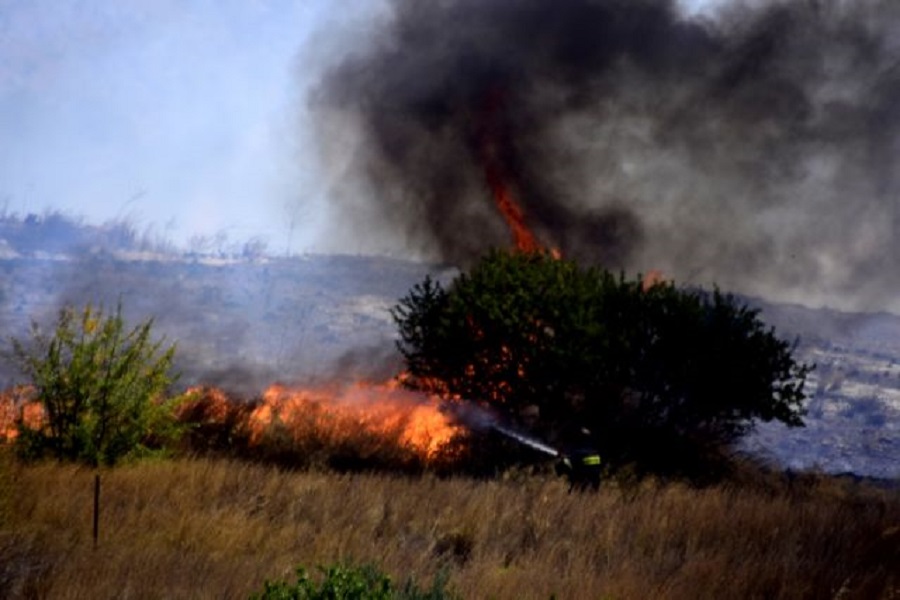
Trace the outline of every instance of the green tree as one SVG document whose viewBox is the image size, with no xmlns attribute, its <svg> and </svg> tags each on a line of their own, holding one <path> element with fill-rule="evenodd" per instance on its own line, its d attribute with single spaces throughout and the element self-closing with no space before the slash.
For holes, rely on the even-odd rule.
<svg viewBox="0 0 900 600">
<path fill-rule="evenodd" d="M 409 386 L 488 403 L 515 419 L 524 412 L 540 414 L 536 423 L 521 423 L 547 439 L 565 446 L 573 430 L 587 425 L 609 464 L 631 463 L 645 470 L 672 472 L 706 464 L 702 457 L 722 456 L 721 451 L 752 429 L 754 422 L 777 420 L 791 426 L 802 426 L 805 379 L 810 367 L 793 359 L 794 345 L 779 338 L 759 320 L 758 312 L 719 292 L 679 288 L 669 281 L 646 287 L 640 277 L 634 279 L 541 254 L 492 252 L 445 288 L 429 278 L 414 287 L 392 311 L 400 336 L 398 346 L 407 363 Z"/>
<path fill-rule="evenodd" d="M 35 321 L 29 341 L 12 340 L 14 358 L 35 389 L 36 394 L 44 409 L 44 421 L 38 424 L 18 421 L 20 434 L 16 441 L 21 456 L 37 458 L 48 455 L 59 459 L 81 461 L 93 465 L 110 464 L 161 450 L 181 433 L 173 414 L 174 405 L 179 398 L 164 400 L 164 393 L 173 381 L 170 372 L 175 346 L 163 347 L 163 341 L 151 340 L 152 319 L 144 321 L 132 329 L 126 329 L 120 304 L 114 314 L 105 315 L 102 307 L 96 308 L 89 304 L 81 311 L 67 306 L 60 311 L 52 335 L 46 335 Z"/>
</svg>

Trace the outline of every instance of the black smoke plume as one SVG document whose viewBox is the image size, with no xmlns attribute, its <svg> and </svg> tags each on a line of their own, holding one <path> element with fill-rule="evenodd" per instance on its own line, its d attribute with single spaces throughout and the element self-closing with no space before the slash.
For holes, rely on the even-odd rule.
<svg viewBox="0 0 900 600">
<path fill-rule="evenodd" d="M 495 161 L 538 237 L 567 256 L 613 268 L 658 269 L 681 282 L 718 285 L 778 299 L 830 303 L 848 308 L 886 307 L 900 287 L 900 207 L 900 136 L 900 3 L 890 0 L 810 0 L 727 6 L 714 16 L 690 18 L 667 0 L 396 0 L 368 43 L 327 72 L 311 100 L 332 158 L 341 155 L 353 183 L 334 188 L 331 197 L 356 236 L 388 234 L 421 254 L 464 266 L 489 247 L 509 247 L 510 234 L 491 200 L 484 173 L 486 156 Z"/>
</svg>

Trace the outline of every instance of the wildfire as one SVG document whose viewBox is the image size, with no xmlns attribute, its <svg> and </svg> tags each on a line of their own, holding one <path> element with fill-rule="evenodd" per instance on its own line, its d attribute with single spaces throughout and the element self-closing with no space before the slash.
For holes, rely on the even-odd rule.
<svg viewBox="0 0 900 600">
<path fill-rule="evenodd" d="M 642 288 L 644 292 L 655 286 L 665 283 L 665 277 L 663 272 L 658 269 L 651 269 L 642 277 Z"/>
<path fill-rule="evenodd" d="M 495 204 L 506 222 L 512 235 L 514 247 L 518 252 L 528 253 L 549 252 L 551 256 L 558 259 L 562 256 L 558 248 L 547 248 L 538 240 L 536 234 L 528 227 L 523 211 L 506 182 L 501 170 L 493 157 L 491 151 L 485 151 L 485 177 Z"/>
<path fill-rule="evenodd" d="M 320 388 L 316 389 L 291 388 L 280 385 L 272 385 L 263 393 L 261 403 L 249 416 L 250 444 L 261 443 L 269 428 L 276 424 L 299 440 L 315 428 L 316 435 L 334 441 L 347 440 L 359 434 L 367 434 L 397 440 L 402 445 L 421 453 L 427 458 L 431 458 L 461 431 L 442 410 L 437 398 L 402 389 L 396 380 L 383 383 L 357 383 L 337 389 Z"/>
<path fill-rule="evenodd" d="M 20 417 L 29 428 L 38 429 L 44 421 L 43 405 L 34 398 L 34 389 L 30 386 L 17 386 L 0 393 L 0 442 L 11 442 L 17 438 L 19 433 L 16 423 Z"/>
<path fill-rule="evenodd" d="M 498 141 L 502 139 L 500 113 L 504 103 L 504 94 L 495 89 L 486 99 L 482 115 L 480 146 L 480 151 L 486 182 L 498 210 L 506 222 L 512 235 L 514 248 L 519 252 L 528 253 L 545 252 L 549 250 L 538 239 L 534 232 L 527 224 L 525 215 L 508 184 L 509 176 L 505 167 Z M 558 249 L 553 248 L 548 251 L 557 259 L 561 255 Z"/>
<path fill-rule="evenodd" d="M 488 161 L 485 167 L 485 176 L 496 206 L 505 220 L 512 234 L 515 249 L 520 252 L 533 253 L 543 250 L 543 246 L 539 243 L 534 233 L 526 224 L 523 212 L 506 184 L 497 167 Z"/>
<path fill-rule="evenodd" d="M 222 390 L 212 387 L 194 388 L 188 391 L 187 400 L 178 407 L 176 416 L 180 421 L 191 424 L 200 434 L 229 427 L 247 432 L 250 447 L 265 444 L 269 434 L 286 435 L 301 444 L 310 440 L 335 446 L 365 439 L 370 445 L 393 444 L 414 452 L 427 460 L 435 457 L 439 451 L 464 429 L 442 410 L 439 397 L 402 389 L 400 378 L 383 383 L 357 383 L 340 387 L 294 388 L 275 384 L 265 390 L 258 403 L 248 403 L 230 399 Z M 43 407 L 34 397 L 34 389 L 22 386 L 4 391 L 0 396 L 0 442 L 11 442 L 20 434 L 15 424 L 20 417 L 33 428 L 39 427 L 44 419 Z"/>
</svg>

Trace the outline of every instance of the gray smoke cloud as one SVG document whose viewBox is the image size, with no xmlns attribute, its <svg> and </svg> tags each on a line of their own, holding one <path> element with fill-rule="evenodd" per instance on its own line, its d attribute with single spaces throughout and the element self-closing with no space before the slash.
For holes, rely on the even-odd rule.
<svg viewBox="0 0 900 600">
<path fill-rule="evenodd" d="M 487 155 L 522 205 L 526 220 L 543 242 L 578 260 L 629 270 L 660 269 L 677 281 L 722 287 L 773 298 L 864 309 L 889 307 L 900 284 L 896 164 L 900 155 L 900 3 L 887 0 L 776 2 L 762 6 L 732 5 L 714 17 L 690 18 L 666 0 L 445 0 L 438 2 L 394 0 L 391 13 L 359 49 L 327 71 L 311 99 L 327 160 L 342 164 L 341 181 L 331 191 L 335 209 L 354 236 L 389 236 L 419 254 L 465 266 L 490 247 L 510 247 L 512 237 L 490 198 L 484 170 Z"/>
</svg>

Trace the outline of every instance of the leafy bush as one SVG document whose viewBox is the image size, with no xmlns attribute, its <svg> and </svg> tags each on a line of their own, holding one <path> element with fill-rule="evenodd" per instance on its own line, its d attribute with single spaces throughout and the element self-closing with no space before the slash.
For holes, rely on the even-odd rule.
<svg viewBox="0 0 900 600">
<path fill-rule="evenodd" d="M 440 600 L 454 598 L 446 589 L 446 576 L 440 575 L 435 579 L 430 590 L 421 590 L 410 578 L 404 586 L 397 588 L 389 577 L 371 565 L 357 567 L 345 565 L 336 565 L 329 567 L 320 567 L 321 576 L 320 581 L 314 581 L 303 567 L 297 568 L 297 580 L 293 585 L 283 581 L 277 582 L 265 581 L 263 593 L 250 595 L 252 600 Z"/>
<path fill-rule="evenodd" d="M 15 440 L 20 455 L 31 459 L 48 455 L 60 459 L 86 462 L 92 465 L 109 464 L 161 450 L 181 434 L 172 410 L 179 399 L 163 400 L 163 394 L 173 380 L 169 374 L 175 350 L 174 346 L 163 348 L 163 341 L 151 341 L 152 320 L 145 321 L 130 330 L 126 329 L 120 305 L 113 315 L 104 315 L 102 307 L 95 308 L 89 304 L 81 312 L 69 307 L 61 309 L 52 336 L 43 333 L 37 323 L 33 323 L 30 343 L 13 339 L 13 356 L 34 387 L 36 395 L 44 410 L 43 419 L 38 424 L 22 418 L 17 421 L 19 435 Z"/>
<path fill-rule="evenodd" d="M 401 333 L 398 346 L 405 359 L 411 387 L 486 402 L 516 418 L 526 414 L 537 420 L 520 424 L 564 447 L 572 432 L 587 425 L 608 465 L 635 464 L 641 470 L 664 472 L 682 471 L 693 465 L 704 471 L 723 449 L 750 430 L 755 420 L 778 420 L 790 426 L 802 426 L 805 379 L 810 367 L 794 360 L 792 344 L 780 339 L 758 319 L 758 312 L 719 292 L 682 289 L 669 282 L 645 285 L 643 281 L 539 254 L 493 252 L 445 288 L 429 278 L 417 285 L 391 311 Z"/>
</svg>

